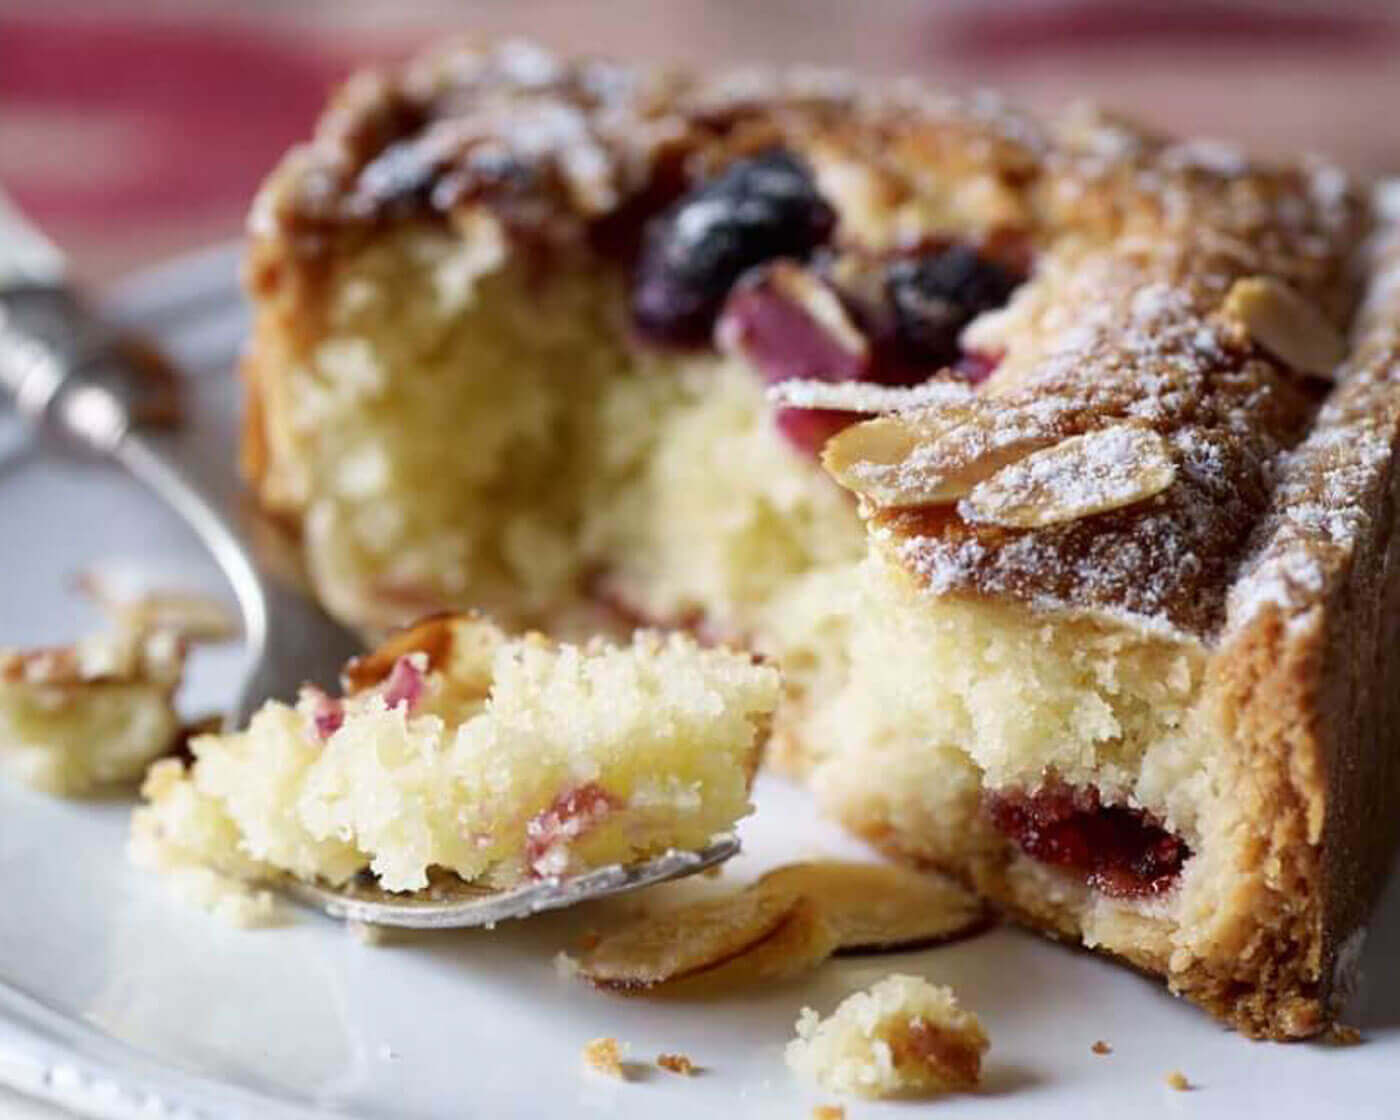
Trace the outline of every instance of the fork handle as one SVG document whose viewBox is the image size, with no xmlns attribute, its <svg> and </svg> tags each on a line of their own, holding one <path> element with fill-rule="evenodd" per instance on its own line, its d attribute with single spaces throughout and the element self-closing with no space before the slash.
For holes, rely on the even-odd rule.
<svg viewBox="0 0 1400 1120">
<path fill-rule="evenodd" d="M 71 292 L 60 286 L 26 285 L 0 290 L 0 384 L 12 397 L 20 414 L 38 425 L 89 451 L 105 456 L 113 455 L 135 423 L 140 402 L 148 393 L 147 376 L 122 348 L 121 336 L 90 313 Z"/>
<path fill-rule="evenodd" d="M 251 648 L 259 649 L 267 629 L 266 598 L 259 573 L 241 542 L 233 507 L 199 479 L 188 463 L 177 462 L 144 429 L 151 402 L 151 366 L 123 335 L 102 323 L 70 291 L 58 286 L 31 285 L 0 289 L 0 386 L 11 394 L 21 416 L 83 449 L 119 463 L 174 509 L 205 543 L 231 583 L 243 609 L 245 637 Z M 173 394 L 173 382 L 157 387 Z"/>
</svg>

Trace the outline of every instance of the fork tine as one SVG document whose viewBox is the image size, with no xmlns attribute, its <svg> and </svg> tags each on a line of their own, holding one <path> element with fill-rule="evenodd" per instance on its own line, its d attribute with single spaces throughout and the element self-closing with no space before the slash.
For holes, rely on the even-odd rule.
<svg viewBox="0 0 1400 1120">
<path fill-rule="evenodd" d="M 658 857 L 633 865 L 614 864 L 564 879 L 545 879 L 505 891 L 492 891 L 461 882 L 444 887 L 447 899 L 436 889 L 418 894 L 396 894 L 365 886 L 337 889 L 283 877 L 270 884 L 283 893 L 336 919 L 378 925 L 419 929 L 445 929 L 490 926 L 500 921 L 524 917 L 690 875 L 733 857 L 742 847 L 736 836 L 725 834 L 698 851 L 669 851 Z"/>
</svg>

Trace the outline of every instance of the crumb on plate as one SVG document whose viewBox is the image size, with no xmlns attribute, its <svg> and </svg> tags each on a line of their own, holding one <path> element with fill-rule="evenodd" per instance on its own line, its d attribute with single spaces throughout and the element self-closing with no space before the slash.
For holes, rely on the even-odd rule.
<svg viewBox="0 0 1400 1120">
<path fill-rule="evenodd" d="M 657 1066 L 671 1072 L 687 1076 L 692 1076 L 697 1072 L 697 1068 L 689 1057 L 683 1054 L 675 1053 L 661 1053 L 656 1060 Z"/>
<path fill-rule="evenodd" d="M 626 1074 L 622 1059 L 623 1048 L 616 1038 L 608 1037 L 600 1037 L 589 1042 L 583 1049 L 582 1054 L 585 1064 L 590 1068 L 602 1074 L 621 1080 L 626 1080 Z"/>
<path fill-rule="evenodd" d="M 982 1056 L 990 1044 L 977 1016 L 959 1007 L 952 991 L 915 976 L 890 974 L 867 990 L 852 994 L 825 1020 L 810 1008 L 804 1008 L 797 1023 L 798 1037 L 788 1044 L 785 1055 L 788 1067 L 835 1092 L 870 1097 L 913 1096 L 976 1088 L 980 1080 Z"/>
</svg>

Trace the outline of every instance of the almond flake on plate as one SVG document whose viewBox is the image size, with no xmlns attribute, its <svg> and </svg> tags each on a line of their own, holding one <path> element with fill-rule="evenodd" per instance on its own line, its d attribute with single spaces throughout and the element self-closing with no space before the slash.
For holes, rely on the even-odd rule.
<svg viewBox="0 0 1400 1120">
<path fill-rule="evenodd" d="M 815 901 L 840 940 L 837 952 L 847 954 L 909 950 L 952 940 L 988 927 L 991 914 L 981 899 L 947 876 L 885 864 L 838 861 L 815 861 L 791 864 L 774 869 L 758 880 L 757 890 L 805 896 Z"/>
<path fill-rule="evenodd" d="M 597 987 L 622 991 L 648 989 L 705 974 L 707 981 L 735 983 L 781 979 L 807 969 L 829 956 L 836 946 L 836 935 L 808 898 L 751 890 L 702 901 L 636 922 L 604 938 L 582 958 L 579 972 Z"/>
</svg>

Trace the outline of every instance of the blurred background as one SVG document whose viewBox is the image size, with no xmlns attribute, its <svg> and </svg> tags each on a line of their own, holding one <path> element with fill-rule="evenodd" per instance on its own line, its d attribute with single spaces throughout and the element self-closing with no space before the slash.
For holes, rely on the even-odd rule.
<svg viewBox="0 0 1400 1120">
<path fill-rule="evenodd" d="M 995 87 L 1033 105 L 1049 107 L 1082 95 L 1099 99 L 1180 132 L 1237 138 L 1265 153 L 1324 152 L 1361 171 L 1400 173 L 1400 5 L 1369 0 L 865 0 L 381 0 L 0 0 L 0 182 L 72 254 L 84 279 L 97 283 L 186 249 L 237 235 L 254 186 L 286 146 L 307 133 L 329 88 L 357 63 L 395 58 L 442 34 L 529 35 L 556 49 L 702 65 L 754 62 L 809 62 L 878 75 L 915 75 L 944 88 Z"/>
</svg>

